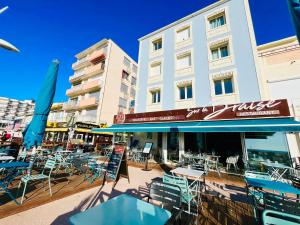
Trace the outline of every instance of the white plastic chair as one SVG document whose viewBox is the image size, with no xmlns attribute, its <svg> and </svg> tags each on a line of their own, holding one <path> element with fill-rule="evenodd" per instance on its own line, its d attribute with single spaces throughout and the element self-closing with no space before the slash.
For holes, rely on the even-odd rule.
<svg viewBox="0 0 300 225">
<path fill-rule="evenodd" d="M 235 156 L 231 156 L 226 159 L 226 165 L 227 163 L 226 168 L 226 169 L 228 172 L 231 167 L 231 165 L 233 165 L 236 173 L 238 168 L 237 165 L 239 157 L 239 155 Z"/>
</svg>

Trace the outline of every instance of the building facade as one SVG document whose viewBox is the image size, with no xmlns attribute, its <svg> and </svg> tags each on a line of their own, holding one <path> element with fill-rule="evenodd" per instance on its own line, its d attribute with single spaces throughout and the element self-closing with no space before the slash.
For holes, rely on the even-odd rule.
<svg viewBox="0 0 300 225">
<path fill-rule="evenodd" d="M 139 39 L 140 43 L 139 56 L 139 67 L 135 113 L 121 116 L 115 116 L 115 124 L 105 131 L 134 133 L 128 145 L 142 147 L 148 142 L 153 143 L 153 154 L 157 154 L 164 163 L 172 161 L 182 161 L 182 154 L 189 153 L 197 154 L 203 153 L 217 156 L 218 163 L 225 165 L 228 157 L 238 157 L 238 164 L 242 167 L 250 167 L 260 170 L 262 161 L 270 160 L 290 165 L 291 157 L 296 156 L 291 153 L 291 143 L 287 137 L 292 133 L 298 133 L 300 129 L 300 124 L 297 120 L 289 102 L 285 99 L 289 96 L 272 96 L 268 90 L 264 74 L 266 68 L 262 67 L 258 54 L 248 0 L 223 0 L 215 3 Z"/>
<path fill-rule="evenodd" d="M 64 106 L 64 110 L 69 114 L 73 114 L 77 122 L 100 125 L 101 124 L 112 124 L 114 114 L 123 113 L 131 113 L 134 109 L 134 103 L 136 88 L 137 63 L 128 56 L 122 49 L 111 40 L 104 39 L 76 55 L 77 60 L 72 66 L 74 73 L 69 79 L 72 87 L 65 92 L 69 99 Z"/>
<path fill-rule="evenodd" d="M 17 129 L 24 128 L 25 125 L 23 124 L 25 119 L 29 116 L 33 115 L 35 104 L 32 100 L 20 100 L 12 99 L 4 97 L 0 97 L 0 131 L 7 130 L 13 130 L 17 125 Z"/>
<path fill-rule="evenodd" d="M 243 0 L 220 1 L 145 36 L 140 39 L 138 91 L 135 112 L 143 112 L 176 109 L 192 107 L 261 100 L 259 77 L 260 75 L 257 70 L 256 44 L 251 19 L 248 2 Z"/>
<path fill-rule="evenodd" d="M 264 92 L 268 99 L 288 99 L 290 110 L 298 121 L 300 118 L 300 95 L 299 91 L 300 83 L 300 47 L 297 39 L 295 36 L 258 46 L 258 53 L 259 63 L 262 74 L 262 79 L 263 86 L 262 91 Z M 300 140 L 299 133 L 287 133 L 287 137 L 292 158 L 293 157 L 300 157 Z"/>
</svg>

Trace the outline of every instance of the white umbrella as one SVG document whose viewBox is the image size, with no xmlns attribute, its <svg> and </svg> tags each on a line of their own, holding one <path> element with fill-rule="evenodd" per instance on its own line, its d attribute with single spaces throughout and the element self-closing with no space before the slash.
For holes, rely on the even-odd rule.
<svg viewBox="0 0 300 225">
<path fill-rule="evenodd" d="M 6 41 L 2 39 L 0 39 L 0 47 L 5 48 L 5 49 L 17 52 L 20 52 L 19 49 L 18 49 L 13 45 Z"/>
<path fill-rule="evenodd" d="M 4 7 L 1 9 L 0 10 L 0 14 L 7 10 L 8 8 L 8 6 Z"/>
</svg>

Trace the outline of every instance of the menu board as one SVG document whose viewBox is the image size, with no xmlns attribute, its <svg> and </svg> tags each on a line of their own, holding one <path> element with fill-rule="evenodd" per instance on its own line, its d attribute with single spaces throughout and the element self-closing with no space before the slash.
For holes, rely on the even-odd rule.
<svg viewBox="0 0 300 225">
<path fill-rule="evenodd" d="M 127 162 L 126 160 L 125 147 L 126 146 L 121 145 L 115 145 L 115 147 L 110 157 L 106 170 L 105 178 L 103 181 L 104 184 L 105 180 L 111 180 L 115 182 L 115 185 L 121 175 L 128 178 L 129 181 Z"/>
<path fill-rule="evenodd" d="M 145 154 L 150 154 L 150 152 L 152 148 L 153 143 L 149 142 L 146 142 L 144 147 L 143 152 Z"/>
</svg>

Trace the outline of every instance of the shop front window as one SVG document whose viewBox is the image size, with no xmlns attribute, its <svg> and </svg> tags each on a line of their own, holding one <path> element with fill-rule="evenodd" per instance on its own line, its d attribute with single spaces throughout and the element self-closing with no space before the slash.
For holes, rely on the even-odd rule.
<svg viewBox="0 0 300 225">
<path fill-rule="evenodd" d="M 178 134 L 180 133 L 171 132 L 169 133 L 168 134 L 167 144 L 168 154 L 168 160 L 173 161 L 178 161 L 179 159 L 179 138 Z"/>
<path fill-rule="evenodd" d="M 286 138 L 285 133 L 279 132 L 267 132 L 265 133 L 245 133 L 245 146 L 247 151 L 248 157 L 248 163 L 249 169 L 258 171 L 263 172 L 267 170 L 261 162 L 269 162 L 278 163 L 290 166 L 290 159 L 287 141 Z"/>
</svg>

